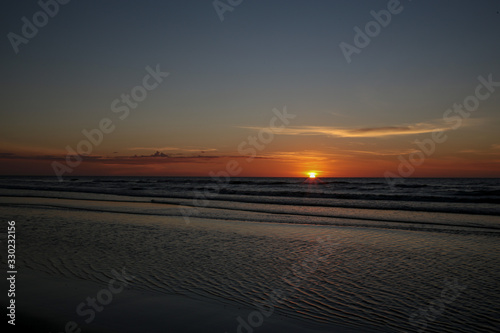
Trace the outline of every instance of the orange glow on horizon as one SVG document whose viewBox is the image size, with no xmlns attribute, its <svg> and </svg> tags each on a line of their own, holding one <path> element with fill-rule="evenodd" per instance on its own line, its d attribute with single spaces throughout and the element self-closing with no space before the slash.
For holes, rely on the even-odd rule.
<svg viewBox="0 0 500 333">
<path fill-rule="evenodd" d="M 222 154 L 204 155 L 188 155 L 163 157 L 151 156 L 135 156 L 125 155 L 115 156 L 110 153 L 105 153 L 83 160 L 81 164 L 64 174 L 63 177 L 95 176 L 152 176 L 209 177 L 211 173 L 227 172 L 228 165 L 233 172 L 232 177 L 294 177 L 316 181 L 321 178 L 338 177 L 383 177 L 387 171 L 397 175 L 400 162 L 392 155 L 385 156 L 369 155 L 335 156 L 331 158 L 313 152 L 306 154 L 289 154 L 285 156 L 278 154 L 250 160 L 245 156 L 226 156 Z M 446 159 L 438 156 L 427 159 L 424 165 L 416 167 L 410 177 L 500 177 L 498 161 L 485 154 L 482 158 L 462 155 Z M 49 150 L 30 153 L 23 151 L 8 150 L 0 153 L 0 175 L 32 175 L 56 176 L 51 162 L 57 161 L 65 165 L 66 154 Z"/>
</svg>

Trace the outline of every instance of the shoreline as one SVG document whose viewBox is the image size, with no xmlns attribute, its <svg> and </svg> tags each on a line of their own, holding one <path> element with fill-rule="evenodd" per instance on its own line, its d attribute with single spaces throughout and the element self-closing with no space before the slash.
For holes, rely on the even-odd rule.
<svg viewBox="0 0 500 333">
<path fill-rule="evenodd" d="M 22 196 L 0 195 L 0 203 L 5 205 L 18 206 L 30 205 L 33 209 L 42 208 L 66 209 L 75 211 L 105 213 L 126 214 L 141 216 L 155 216 L 191 219 L 198 219 L 240 221 L 260 223 L 264 222 L 280 224 L 302 224 L 323 226 L 373 228 L 378 229 L 454 233 L 464 233 L 480 235 L 500 236 L 500 231 L 496 216 L 452 213 L 418 212 L 413 212 L 414 220 L 405 220 L 410 212 L 405 212 L 405 216 L 399 219 L 391 218 L 389 212 L 399 213 L 399 209 L 389 210 L 384 210 L 384 215 L 371 217 L 370 213 L 383 211 L 366 208 L 353 208 L 331 207 L 336 213 L 327 213 L 324 209 L 314 213 L 304 213 L 299 210 L 284 211 L 279 204 L 258 205 L 250 208 L 242 204 L 238 206 L 225 205 L 204 207 L 199 208 L 188 205 L 184 202 L 128 201 L 93 199 Z M 460 219 L 458 223 L 453 219 Z M 441 221 L 435 218 L 440 217 Z"/>
</svg>

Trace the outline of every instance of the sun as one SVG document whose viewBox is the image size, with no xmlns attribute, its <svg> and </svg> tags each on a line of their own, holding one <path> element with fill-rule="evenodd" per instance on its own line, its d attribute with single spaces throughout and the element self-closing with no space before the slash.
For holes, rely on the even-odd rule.
<svg viewBox="0 0 500 333">
<path fill-rule="evenodd" d="M 316 178 L 317 173 L 315 172 L 308 172 L 309 179 L 310 178 Z"/>
</svg>

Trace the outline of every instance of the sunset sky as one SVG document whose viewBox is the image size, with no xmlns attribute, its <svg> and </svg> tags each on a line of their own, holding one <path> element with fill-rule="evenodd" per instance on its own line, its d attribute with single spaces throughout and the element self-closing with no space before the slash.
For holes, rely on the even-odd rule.
<svg viewBox="0 0 500 333">
<path fill-rule="evenodd" d="M 9 32 L 23 37 L 24 16 L 30 23 L 42 7 L 36 2 L 7 0 L 1 14 L 4 38 L 0 48 L 2 68 L 2 100 L 0 131 L 0 175 L 54 175 L 54 161 L 72 170 L 63 176 L 97 175 L 204 176 L 226 169 L 229 160 L 236 161 L 241 168 L 240 176 L 301 177 L 314 170 L 320 177 L 383 177 L 386 170 L 396 174 L 402 160 L 421 150 L 415 141 L 430 142 L 436 129 L 446 136 L 410 175 L 417 177 L 500 177 L 500 84 L 487 87 L 477 78 L 500 82 L 500 1 L 401 1 L 399 5 L 395 1 L 267 0 L 245 0 L 233 7 L 225 0 L 219 2 L 231 9 L 218 14 L 212 0 L 142 1 L 73 1 L 59 6 L 58 10 L 35 35 L 14 47 Z M 357 53 L 352 53 L 349 64 L 340 46 L 342 42 L 355 46 L 355 26 L 365 32 L 365 25 L 374 19 L 371 11 L 387 10 L 388 4 L 398 11 Z M 75 150 L 86 138 L 82 131 L 98 129 L 104 120 L 107 130 L 77 166 L 67 164 L 67 146 Z M 463 104 L 469 96 L 477 96 L 477 90 L 482 97 L 477 108 L 467 119 L 459 119 L 456 112 L 445 114 L 455 104 Z M 128 104 L 121 97 L 133 91 L 144 99 Z M 250 137 L 257 138 L 255 158 L 248 158 L 252 143 Z M 155 79 L 150 73 L 158 70 L 169 74 Z M 285 110 L 289 116 L 284 123 L 278 116 Z M 271 122 L 281 128 L 269 134 Z"/>
</svg>

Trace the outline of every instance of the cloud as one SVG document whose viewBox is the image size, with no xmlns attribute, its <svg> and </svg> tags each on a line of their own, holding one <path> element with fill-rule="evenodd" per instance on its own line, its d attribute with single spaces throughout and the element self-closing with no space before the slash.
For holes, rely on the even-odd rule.
<svg viewBox="0 0 500 333">
<path fill-rule="evenodd" d="M 404 150 L 375 150 L 371 151 L 359 150 L 342 150 L 343 152 L 355 154 L 375 155 L 380 156 L 394 156 L 410 154 L 418 151 L 420 150 L 414 149 L 408 149 Z"/>
<path fill-rule="evenodd" d="M 144 155 L 139 156 L 141 157 L 169 157 L 168 155 L 158 151 L 157 151 L 153 154 L 144 156 Z M 134 157 L 138 157 L 136 154 Z"/>
<path fill-rule="evenodd" d="M 337 116 L 335 117 L 351 118 L 351 116 L 350 116 L 336 112 L 328 112 L 332 115 Z"/>
<path fill-rule="evenodd" d="M 351 128 L 345 128 L 321 126 L 293 126 L 284 128 L 275 134 L 292 135 L 322 135 L 340 137 L 382 137 L 400 135 L 407 135 L 427 133 L 435 131 L 443 131 L 450 130 L 451 126 L 442 122 L 428 123 L 419 123 L 411 125 L 399 125 L 395 126 L 373 127 Z M 263 128 L 257 127 L 242 127 L 249 129 L 260 130 Z"/>
<path fill-rule="evenodd" d="M 102 156 L 98 155 L 80 156 L 80 157 L 84 163 L 113 164 L 132 164 L 136 165 L 155 164 L 182 163 L 203 163 L 210 161 L 221 159 L 237 159 L 248 158 L 248 156 L 238 155 L 195 155 L 171 156 L 157 151 L 153 154 L 149 155 L 117 156 Z M 64 163 L 67 155 L 22 155 L 5 152 L 0 152 L 0 160 L 21 160 L 44 161 L 50 162 L 53 161 Z M 254 159 L 268 159 L 270 157 L 258 156 Z"/>
<path fill-rule="evenodd" d="M 267 153 L 263 153 L 262 156 L 269 159 L 286 161 L 290 161 L 305 160 L 312 159 L 317 161 L 322 160 L 329 160 L 333 157 L 338 156 L 342 156 L 339 154 L 319 151 L 313 150 L 304 150 L 296 152 L 292 151 L 280 151 Z"/>
<path fill-rule="evenodd" d="M 160 152 L 165 151 L 169 151 L 188 152 L 203 152 L 212 151 L 216 151 L 218 150 L 213 148 L 199 147 L 187 147 L 183 148 L 177 147 L 131 147 L 133 148 L 128 148 L 128 150 L 147 150 L 160 151 Z"/>
<path fill-rule="evenodd" d="M 13 159 L 34 160 L 42 160 L 49 161 L 60 160 L 65 158 L 65 156 L 51 155 L 22 155 L 11 153 L 0 153 L 0 159 Z M 82 157 L 85 158 L 89 158 L 87 155 L 86 157 Z M 97 157 L 93 157 L 91 158 L 95 158 Z"/>
<path fill-rule="evenodd" d="M 458 153 L 465 154 L 487 155 L 489 155 L 498 156 L 499 154 L 498 150 L 500 149 L 500 145 L 493 144 L 491 147 L 491 149 L 484 150 L 478 149 L 465 149 L 458 151 Z"/>
</svg>

